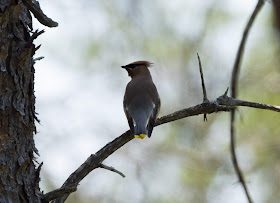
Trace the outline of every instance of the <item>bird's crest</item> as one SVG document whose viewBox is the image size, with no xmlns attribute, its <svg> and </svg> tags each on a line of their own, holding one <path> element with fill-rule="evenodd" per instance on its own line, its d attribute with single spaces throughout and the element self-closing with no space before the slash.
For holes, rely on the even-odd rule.
<svg viewBox="0 0 280 203">
<path fill-rule="evenodd" d="M 154 64 L 148 61 L 137 61 L 132 63 L 131 63 L 121 67 L 123 68 L 127 68 L 132 69 L 138 66 L 143 65 L 147 67 L 149 67 Z"/>
</svg>

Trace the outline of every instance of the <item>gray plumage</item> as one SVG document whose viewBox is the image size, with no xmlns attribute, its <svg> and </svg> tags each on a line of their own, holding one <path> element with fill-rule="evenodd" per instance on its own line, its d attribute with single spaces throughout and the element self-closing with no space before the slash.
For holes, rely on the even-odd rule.
<svg viewBox="0 0 280 203">
<path fill-rule="evenodd" d="M 152 64 L 146 61 L 137 61 L 122 67 L 126 69 L 129 75 L 132 79 L 128 84 L 125 92 L 123 104 L 125 112 L 131 132 L 137 137 L 143 138 L 145 137 L 141 137 L 142 134 L 147 135 L 151 138 L 151 136 L 160 107 L 160 99 L 156 87 L 153 82 L 150 72 L 148 67 Z"/>
</svg>

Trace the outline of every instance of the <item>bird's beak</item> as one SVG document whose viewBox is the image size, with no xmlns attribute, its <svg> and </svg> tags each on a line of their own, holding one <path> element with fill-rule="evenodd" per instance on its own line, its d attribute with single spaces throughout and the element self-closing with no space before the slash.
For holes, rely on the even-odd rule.
<svg viewBox="0 0 280 203">
<path fill-rule="evenodd" d="M 121 67 L 126 69 L 126 66 L 121 66 Z"/>
</svg>

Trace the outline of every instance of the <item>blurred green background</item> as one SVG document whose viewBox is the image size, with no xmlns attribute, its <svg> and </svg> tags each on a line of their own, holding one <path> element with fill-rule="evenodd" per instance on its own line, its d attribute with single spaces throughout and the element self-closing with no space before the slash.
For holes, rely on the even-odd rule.
<svg viewBox="0 0 280 203">
<path fill-rule="evenodd" d="M 128 125 L 122 107 L 123 96 L 126 85 L 130 80 L 126 72 L 120 66 L 138 60 L 149 60 L 155 65 L 150 69 L 162 100 L 161 116 L 202 102 L 202 92 L 196 52 L 201 57 L 209 100 L 215 99 L 223 94 L 230 83 L 231 71 L 244 28 L 257 2 L 256 0 L 200 1 L 190 0 L 158 1 L 138 0 L 76 1 L 70 0 L 52 1 L 40 0 L 41 7 L 48 16 L 59 22 L 59 27 L 50 29 L 40 25 L 34 18 L 34 28 L 45 29 L 46 33 L 36 39 L 36 44 L 43 44 L 36 56 L 45 56 L 45 59 L 36 63 L 36 91 L 37 103 L 36 108 L 42 123 L 37 125 L 39 133 L 35 137 L 37 147 L 40 153 L 39 162 L 43 161 L 41 188 L 46 192 L 60 187 L 70 174 L 92 154 L 128 129 Z M 109 157 L 104 163 L 121 171 L 126 175 L 124 179 L 119 175 L 103 169 L 96 169 L 79 184 L 78 191 L 72 194 L 66 202 L 71 203 L 114 202 L 129 203 L 164 202 L 168 203 L 203 202 L 215 203 L 220 202 L 239 203 L 248 202 L 234 172 L 229 151 L 229 128 L 230 114 L 226 112 L 208 115 L 208 122 L 203 122 L 203 116 L 191 117 L 156 127 L 151 139 L 133 140 Z M 280 113 L 242 107 L 237 113 L 237 155 L 248 184 L 249 190 L 255 202 L 279 202 L 280 174 Z M 275 16 L 274 4 L 267 2 L 259 14 L 250 32 L 241 68 L 238 98 L 256 102 L 280 105 L 280 82 L 279 33 Z"/>
</svg>

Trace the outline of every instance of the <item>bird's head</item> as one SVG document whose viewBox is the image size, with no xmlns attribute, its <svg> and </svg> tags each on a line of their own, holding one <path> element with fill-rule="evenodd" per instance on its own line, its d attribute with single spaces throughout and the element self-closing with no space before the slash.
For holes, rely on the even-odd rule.
<svg viewBox="0 0 280 203">
<path fill-rule="evenodd" d="M 150 74 L 150 73 L 148 69 L 148 67 L 152 65 L 153 63 L 146 61 L 137 61 L 135 62 L 134 62 L 124 66 L 120 66 L 123 68 L 127 70 L 129 76 L 133 78 L 134 77 L 138 75 L 147 74 L 151 75 Z"/>
</svg>

